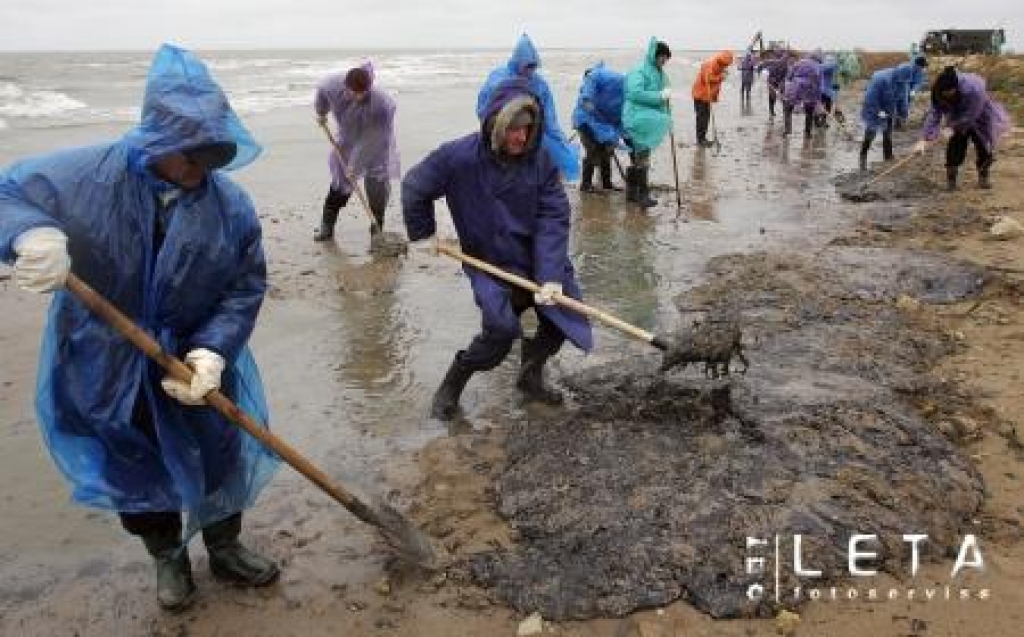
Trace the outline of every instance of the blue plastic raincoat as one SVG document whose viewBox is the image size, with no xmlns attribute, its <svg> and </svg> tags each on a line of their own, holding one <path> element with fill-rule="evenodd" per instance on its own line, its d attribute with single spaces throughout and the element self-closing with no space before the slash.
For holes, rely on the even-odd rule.
<svg viewBox="0 0 1024 637">
<path fill-rule="evenodd" d="M 518 77 L 526 78 L 533 93 L 539 96 L 545 118 L 542 145 L 567 180 L 574 181 L 580 178 L 580 153 L 578 147 L 571 145 L 561 129 L 553 96 L 547 83 L 539 73 L 541 64 L 539 55 L 530 38 L 524 33 L 518 41 L 512 55 L 507 64 L 494 69 L 489 75 L 479 93 L 476 110 L 478 118 L 482 121 L 487 106 L 496 87 L 507 79 Z M 535 67 L 532 71 L 526 68 L 531 65 Z"/>
<path fill-rule="evenodd" d="M 622 123 L 621 116 L 624 97 L 624 75 L 610 69 L 601 62 L 586 71 L 573 114 L 573 129 L 586 127 L 599 144 L 618 144 L 622 134 Z"/>
<path fill-rule="evenodd" d="M 861 112 L 861 116 L 866 131 L 876 132 L 886 126 L 886 120 L 898 116 L 906 85 L 913 80 L 913 71 L 908 67 L 902 65 L 898 67 L 891 67 L 877 71 L 873 74 L 866 87 Z"/>
<path fill-rule="evenodd" d="M 896 111 L 898 117 L 905 119 L 909 117 L 910 102 L 912 94 L 923 88 L 927 79 L 926 69 L 918 65 L 913 61 L 901 63 L 897 67 L 896 80 L 901 84 L 897 87 L 898 97 Z"/>
<path fill-rule="evenodd" d="M 534 147 L 519 161 L 502 161 L 490 148 L 488 133 L 478 132 L 444 144 L 407 172 L 402 183 L 403 213 L 409 239 L 415 241 L 433 236 L 436 230 L 434 202 L 442 197 L 446 199 L 463 251 L 509 271 L 538 282 L 560 282 L 566 295 L 581 300 L 581 293 L 568 252 L 571 209 L 557 171 L 549 155 Z M 514 338 L 522 336 L 521 323 L 513 308 L 508 284 L 467 265 L 464 270 L 472 285 L 475 301 L 481 311 L 484 328 Z M 537 310 L 552 320 L 573 344 L 586 352 L 593 347 L 592 331 L 586 317 L 558 306 L 538 306 Z M 484 122 L 512 100 L 533 92 L 522 78 L 514 78 L 496 87 L 484 112 Z"/>
<path fill-rule="evenodd" d="M 259 421 L 267 422 L 267 411 L 257 367 L 246 345 L 265 292 L 266 276 L 259 224 L 249 197 L 221 171 L 212 172 L 198 189 L 184 191 L 165 208 L 160 200 L 177 189 L 147 170 L 151 162 L 164 155 L 213 142 L 235 142 L 239 150 L 230 167 L 238 168 L 252 161 L 260 151 L 201 62 L 186 51 L 166 45 L 157 52 L 148 76 L 141 124 L 118 142 L 61 152 L 19 162 L 0 175 L 0 258 L 10 263 L 16 257 L 11 245 L 22 232 L 35 227 L 58 226 L 67 236 L 73 271 L 156 339 L 165 350 L 180 356 L 198 346 L 219 352 L 229 363 L 222 377 L 222 390 Z M 36 406 L 43 437 L 55 462 L 73 486 L 73 499 L 82 504 L 122 512 L 189 512 L 191 530 L 248 507 L 276 469 L 278 461 L 256 441 L 207 407 L 184 407 L 161 391 L 162 370 L 65 290 L 54 293 L 40 354 Z M 149 408 L 154 429 L 148 436 L 132 414 L 136 406 Z"/>
<path fill-rule="evenodd" d="M 657 39 L 652 37 L 649 42 L 645 56 L 639 64 L 627 73 L 625 83 L 625 99 L 622 117 L 624 129 L 634 149 L 638 151 L 652 150 L 661 144 L 672 125 L 672 118 L 668 105 L 661 95 L 662 90 L 668 87 L 668 77 L 656 66 L 656 55 Z"/>
</svg>

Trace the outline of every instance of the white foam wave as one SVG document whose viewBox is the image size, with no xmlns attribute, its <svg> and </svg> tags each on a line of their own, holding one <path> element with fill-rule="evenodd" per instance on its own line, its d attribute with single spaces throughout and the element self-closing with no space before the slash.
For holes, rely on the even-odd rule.
<svg viewBox="0 0 1024 637">
<path fill-rule="evenodd" d="M 44 90 L 32 91 L 26 91 L 14 83 L 2 83 L 0 87 L 0 115 L 5 115 L 9 117 L 51 117 L 84 108 L 88 105 L 61 92 Z"/>
</svg>

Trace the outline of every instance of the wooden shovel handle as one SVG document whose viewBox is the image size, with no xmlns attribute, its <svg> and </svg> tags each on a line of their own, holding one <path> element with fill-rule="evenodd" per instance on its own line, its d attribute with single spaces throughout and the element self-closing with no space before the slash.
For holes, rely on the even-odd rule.
<svg viewBox="0 0 1024 637">
<path fill-rule="evenodd" d="M 661 338 L 652 333 L 630 324 L 599 309 L 590 306 L 563 294 L 554 294 L 554 301 L 559 305 L 596 320 L 606 325 L 652 345 L 664 351 L 669 345 Z M 436 247 L 437 251 L 469 265 L 502 280 L 534 293 L 540 292 L 541 286 L 528 279 L 506 271 L 477 258 L 467 255 L 457 248 L 438 241 Z"/>
<path fill-rule="evenodd" d="M 376 519 L 371 509 L 352 494 L 334 482 L 296 450 L 254 420 L 221 392 L 215 388 L 207 394 L 204 399 L 208 405 L 276 453 L 297 471 L 362 520 L 371 521 Z M 157 363 L 174 378 L 185 383 L 191 382 L 193 371 L 177 358 L 163 350 L 159 343 L 87 284 L 72 273 L 68 275 L 66 286 L 86 307 L 109 323 L 113 328 Z"/>
</svg>

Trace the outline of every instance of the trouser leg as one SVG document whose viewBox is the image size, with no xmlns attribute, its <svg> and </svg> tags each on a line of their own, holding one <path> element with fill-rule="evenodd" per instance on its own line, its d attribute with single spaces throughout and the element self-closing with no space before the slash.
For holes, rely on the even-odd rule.
<svg viewBox="0 0 1024 637">
<path fill-rule="evenodd" d="M 382 230 L 384 226 L 385 215 L 390 193 L 390 181 L 386 179 L 382 180 L 375 179 L 368 176 L 364 180 L 364 185 L 368 204 L 371 212 L 374 218 L 377 222 L 377 229 Z M 375 231 L 371 226 L 371 232 Z"/>
<path fill-rule="evenodd" d="M 320 226 L 315 230 L 314 237 L 314 241 L 323 241 L 333 238 L 334 230 L 341 209 L 347 204 L 351 193 L 344 193 L 338 190 L 332 185 L 324 201 L 323 206 L 322 217 Z"/>
<path fill-rule="evenodd" d="M 710 118 L 710 104 L 702 100 L 694 100 L 696 131 L 697 141 L 700 146 L 708 146 L 707 134 Z"/>
</svg>

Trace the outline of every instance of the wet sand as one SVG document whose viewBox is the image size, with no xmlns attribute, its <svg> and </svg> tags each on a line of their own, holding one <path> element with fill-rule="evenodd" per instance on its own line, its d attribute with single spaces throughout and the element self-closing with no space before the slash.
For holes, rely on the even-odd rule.
<svg viewBox="0 0 1024 637">
<path fill-rule="evenodd" d="M 449 553 L 468 553 L 513 540 L 493 509 L 492 479 L 503 463 L 502 438 L 506 424 L 532 417 L 512 388 L 514 363 L 473 379 L 464 397 L 467 418 L 450 427 L 425 419 L 427 403 L 453 352 L 473 336 L 478 318 L 465 280 L 455 264 L 415 251 L 399 263 L 367 257 L 368 237 L 362 215 L 350 207 L 343 216 L 336 245 L 318 246 L 309 240 L 326 182 L 324 152 L 312 124 L 308 135 L 295 125 L 306 113 L 283 111 L 260 119 L 257 129 L 268 155 L 241 176 L 260 204 L 271 271 L 271 290 L 253 345 L 265 379 L 276 430 L 341 482 L 388 494 L 430 529 Z M 395 565 L 371 532 L 285 467 L 247 518 L 245 537 L 285 566 L 281 583 L 258 593 L 221 587 L 210 578 L 201 546 L 192 548 L 202 600 L 182 616 L 165 615 L 155 608 L 152 571 L 142 548 L 123 534 L 112 516 L 73 507 L 38 438 L 31 406 L 36 351 L 45 302 L 0 279 L 4 373 L 0 383 L 0 420 L 4 427 L 0 478 L 6 486 L 0 524 L 0 628 L 21 634 L 290 635 L 512 635 L 521 616 L 504 607 L 495 595 L 458 578 L 416 573 Z M 1020 145 L 1004 150 L 994 173 L 998 190 L 860 204 L 840 201 L 829 178 L 855 166 L 855 148 L 833 130 L 821 140 L 781 139 L 781 120 L 769 125 L 757 88 L 753 115 L 745 115 L 729 100 L 716 113 L 724 144 L 721 156 L 693 148 L 692 113 L 682 99 L 676 131 L 685 209 L 679 216 L 672 202 L 647 215 L 628 210 L 621 196 L 588 196 L 569 191 L 575 214 L 573 250 L 587 300 L 649 330 L 672 329 L 682 318 L 673 301 L 678 293 L 706 280 L 705 263 L 718 254 L 782 250 L 811 253 L 838 237 L 861 244 L 922 247 L 1024 270 L 1016 245 L 983 241 L 984 222 L 949 231 L 947 218 L 1020 210 L 1020 197 L 1011 186 L 1024 170 Z M 1021 399 L 1015 388 L 1024 351 L 1018 314 L 1019 287 L 991 287 L 983 307 L 924 308 L 945 329 L 962 333 L 965 347 L 943 362 L 941 371 L 978 393 L 980 431 L 961 443 L 984 475 L 989 497 L 977 519 L 989 566 L 983 579 L 996 594 L 988 602 L 959 605 L 912 602 L 814 604 L 803 610 L 802 634 L 1014 635 L 1018 632 L 1024 560 L 1017 495 L 1020 460 L 1003 435 L 1006 423 L 1020 417 Z M 558 635 L 767 635 L 775 630 L 770 620 L 715 622 L 683 602 L 628 618 L 557 624 Z M 587 359 L 567 348 L 554 367 L 555 377 L 645 350 L 646 346 L 601 329 L 596 352 Z M 445 118 L 438 106 L 422 129 L 402 137 L 405 162 L 414 161 L 439 140 L 464 132 L 467 118 Z M 874 221 L 871 213 L 928 210 L 940 217 L 911 220 L 897 233 Z M 656 159 L 654 182 L 671 185 L 671 159 L 664 148 Z M 925 566 L 921 580 L 948 580 L 948 563 Z M 429 96 L 410 96 L 410 110 L 431 111 Z M 924 173 L 937 180 L 942 162 L 934 157 Z M 392 198 L 387 224 L 399 223 L 396 197 Z"/>
</svg>

